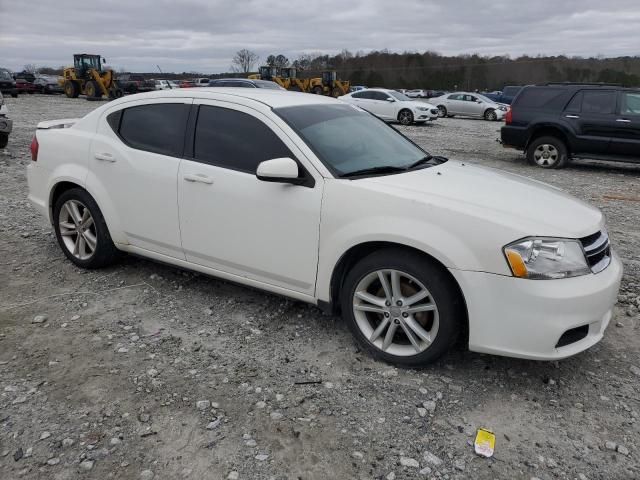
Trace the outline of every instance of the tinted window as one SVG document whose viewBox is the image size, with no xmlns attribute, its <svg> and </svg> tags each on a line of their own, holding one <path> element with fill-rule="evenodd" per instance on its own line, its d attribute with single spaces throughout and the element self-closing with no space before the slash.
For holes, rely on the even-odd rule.
<svg viewBox="0 0 640 480">
<path fill-rule="evenodd" d="M 151 104 L 127 108 L 122 111 L 119 129 L 119 136 L 126 144 L 133 148 L 171 156 L 182 156 L 185 127 L 189 106 L 185 104 Z"/>
<path fill-rule="evenodd" d="M 566 94 L 566 89 L 560 88 L 539 87 L 541 88 L 531 87 L 532 88 L 527 88 L 519 95 L 514 103 L 517 107 L 532 108 L 542 108 L 560 96 Z"/>
<path fill-rule="evenodd" d="M 518 93 L 522 88 L 523 87 L 515 86 L 505 86 L 503 92 L 501 93 L 505 96 L 514 96 L 518 94 Z"/>
<path fill-rule="evenodd" d="M 280 87 L 277 83 L 270 81 L 260 80 L 256 80 L 253 82 L 255 87 L 259 88 L 270 89 L 278 90 L 282 90 L 284 88 Z"/>
<path fill-rule="evenodd" d="M 385 101 L 391 97 L 385 93 L 376 91 L 374 91 L 373 93 L 372 91 L 373 97 L 373 99 L 376 100 Z"/>
<path fill-rule="evenodd" d="M 581 90 L 580 92 L 576 93 L 571 100 L 565 109 L 565 111 L 570 112 L 578 113 L 581 111 L 582 101 L 583 96 Z"/>
<path fill-rule="evenodd" d="M 266 160 L 284 157 L 293 157 L 292 153 L 268 126 L 256 118 L 247 114 L 233 110 L 209 106 L 200 106 L 195 134 L 194 157 L 198 160 L 218 166 L 255 174 L 258 164 Z"/>
<path fill-rule="evenodd" d="M 354 93 L 351 96 L 354 98 L 367 98 L 366 96 L 367 92 L 363 91 L 358 92 Z"/>
<path fill-rule="evenodd" d="M 616 92 L 610 91 L 583 90 L 582 113 L 610 114 L 614 112 L 616 103 Z"/>
<path fill-rule="evenodd" d="M 463 99 L 463 95 L 459 94 L 451 94 L 453 95 L 449 95 L 448 98 L 450 100 L 461 100 Z"/>
<path fill-rule="evenodd" d="M 640 93 L 623 93 L 622 109 L 622 113 L 625 114 L 640 115 Z"/>
<path fill-rule="evenodd" d="M 464 95 L 464 100 L 468 102 L 475 102 L 477 98 L 471 95 Z"/>
</svg>

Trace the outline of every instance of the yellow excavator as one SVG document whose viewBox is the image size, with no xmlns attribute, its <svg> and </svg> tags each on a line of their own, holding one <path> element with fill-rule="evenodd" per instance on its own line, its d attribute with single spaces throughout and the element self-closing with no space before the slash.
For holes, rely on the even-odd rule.
<svg viewBox="0 0 640 480">
<path fill-rule="evenodd" d="M 123 91 L 118 87 L 113 69 L 103 70 L 101 65 L 107 61 L 99 55 L 85 54 L 74 54 L 74 66 L 65 68 L 60 83 L 67 97 L 72 98 L 76 98 L 82 94 L 86 95 L 88 99 L 92 100 L 99 99 L 105 96 L 109 98 L 118 98 L 123 95 Z"/>
<path fill-rule="evenodd" d="M 332 70 L 322 71 L 321 77 L 311 78 L 309 84 L 310 92 L 319 95 L 329 95 L 335 98 L 349 93 L 350 85 L 349 81 L 338 80 L 336 71 Z"/>
</svg>

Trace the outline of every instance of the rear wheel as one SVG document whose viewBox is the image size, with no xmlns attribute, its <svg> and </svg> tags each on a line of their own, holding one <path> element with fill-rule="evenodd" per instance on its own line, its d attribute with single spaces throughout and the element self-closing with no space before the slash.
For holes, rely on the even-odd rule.
<svg viewBox="0 0 640 480">
<path fill-rule="evenodd" d="M 55 203 L 53 213 L 54 227 L 58 243 L 67 257 L 76 265 L 83 268 L 91 269 L 103 267 L 114 263 L 118 257 L 118 252 L 111 238 L 105 221 L 98 206 L 89 193 L 80 188 L 75 188 L 62 193 Z"/>
<path fill-rule="evenodd" d="M 67 80 L 64 85 L 64 89 L 65 95 L 69 98 L 76 98 L 79 96 L 80 92 L 80 88 L 77 82 L 73 81 Z"/>
<path fill-rule="evenodd" d="M 342 94 L 342 92 L 340 88 L 336 87 L 332 89 L 331 95 L 333 98 L 337 98 L 341 96 Z"/>
<path fill-rule="evenodd" d="M 100 86 L 97 81 L 93 80 L 90 80 L 86 82 L 85 87 L 85 93 L 87 97 L 93 98 L 97 98 L 102 97 L 102 92 Z"/>
<path fill-rule="evenodd" d="M 403 125 L 410 125 L 413 123 L 414 119 L 413 113 L 410 110 L 404 109 L 398 113 L 398 121 Z"/>
<path fill-rule="evenodd" d="M 343 286 L 341 303 L 343 316 L 358 343 L 367 351 L 375 357 L 394 364 L 412 367 L 422 366 L 435 360 L 448 350 L 456 342 L 464 313 L 461 300 L 456 287 L 444 269 L 423 255 L 401 249 L 386 249 L 371 254 L 357 263 L 347 275 Z"/>
<path fill-rule="evenodd" d="M 5 133 L 0 133 L 0 148 L 4 148 L 7 146 L 9 138 L 9 134 Z"/>
<path fill-rule="evenodd" d="M 323 93 L 323 88 L 320 86 L 316 86 L 312 89 L 312 93 L 319 95 L 322 95 Z"/>
<path fill-rule="evenodd" d="M 529 163 L 543 168 L 552 169 L 564 168 L 568 163 L 568 150 L 564 142 L 559 138 L 551 136 L 544 136 L 533 140 L 528 146 L 526 155 Z"/>
<path fill-rule="evenodd" d="M 447 110 L 445 106 L 441 105 L 437 107 L 438 109 L 438 116 L 441 118 L 443 118 L 447 116 Z"/>
</svg>

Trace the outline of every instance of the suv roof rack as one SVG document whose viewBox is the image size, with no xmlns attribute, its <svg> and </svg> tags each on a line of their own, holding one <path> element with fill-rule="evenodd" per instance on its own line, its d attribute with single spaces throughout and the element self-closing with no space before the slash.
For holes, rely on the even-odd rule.
<svg viewBox="0 0 640 480">
<path fill-rule="evenodd" d="M 555 85 L 565 86 L 563 85 L 570 86 L 576 85 L 583 86 L 592 86 L 615 87 L 622 87 L 623 85 L 619 83 L 615 83 L 593 82 L 570 82 L 549 82 L 544 85 L 548 86 Z"/>
</svg>

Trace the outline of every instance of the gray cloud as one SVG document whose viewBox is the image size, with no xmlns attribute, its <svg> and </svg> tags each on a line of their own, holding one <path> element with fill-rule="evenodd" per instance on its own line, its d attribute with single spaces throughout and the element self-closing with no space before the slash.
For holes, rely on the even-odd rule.
<svg viewBox="0 0 640 480">
<path fill-rule="evenodd" d="M 500 0 L 401 0 L 394 2 L 375 0 L 300 2 L 293 0 L 112 0 L 91 2 L 74 0 L 32 0 L 19 9 L 15 0 L 0 0 L 0 66 L 19 69 L 26 63 L 54 66 L 69 64 L 73 53 L 86 52 L 103 54 L 112 67 L 140 71 L 154 71 L 157 64 L 166 71 L 200 71 L 208 73 L 228 71 L 234 51 L 245 47 L 255 51 L 264 59 L 270 53 L 282 53 L 293 59 L 301 53 L 320 52 L 334 54 L 346 48 L 353 52 L 386 49 L 394 51 L 435 51 L 445 54 L 541 54 L 595 56 L 640 55 L 640 3 L 636 0 L 548 0 L 526 1 Z"/>
</svg>

